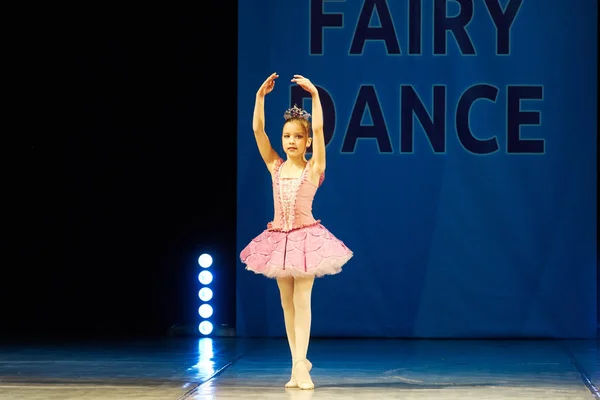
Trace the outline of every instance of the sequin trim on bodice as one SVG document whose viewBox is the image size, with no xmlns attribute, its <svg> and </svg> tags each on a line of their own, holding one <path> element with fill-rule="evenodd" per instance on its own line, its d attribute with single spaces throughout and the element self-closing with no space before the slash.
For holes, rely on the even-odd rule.
<svg viewBox="0 0 600 400">
<path fill-rule="evenodd" d="M 304 171 L 300 178 L 287 178 L 279 180 L 279 194 L 282 213 L 282 220 L 285 230 L 289 230 L 294 227 L 295 219 L 295 210 L 297 195 L 297 193 L 304 177 Z"/>
</svg>

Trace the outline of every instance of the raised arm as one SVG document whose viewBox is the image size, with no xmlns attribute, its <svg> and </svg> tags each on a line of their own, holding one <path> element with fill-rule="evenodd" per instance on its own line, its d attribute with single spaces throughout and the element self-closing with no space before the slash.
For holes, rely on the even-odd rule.
<svg viewBox="0 0 600 400">
<path fill-rule="evenodd" d="M 255 104 L 253 118 L 253 129 L 256 142 L 261 156 L 270 172 L 272 172 L 276 161 L 279 159 L 279 156 L 272 146 L 265 130 L 265 117 L 264 108 L 265 96 L 273 90 L 276 78 L 278 78 L 277 74 L 273 72 L 264 82 L 259 89 L 256 94 Z"/>
<path fill-rule="evenodd" d="M 312 143 L 313 149 L 313 155 L 314 161 L 313 168 L 321 174 L 325 171 L 326 163 L 326 152 L 323 127 L 323 112 L 318 91 L 315 89 L 314 93 L 311 93 L 312 99 L 312 121 L 313 139 Z"/>
<path fill-rule="evenodd" d="M 300 75 L 295 75 L 291 82 L 295 82 L 310 94 L 312 99 L 312 129 L 313 133 L 312 146 L 312 152 L 313 154 L 311 160 L 313 170 L 318 177 L 325 171 L 326 165 L 326 152 L 323 127 L 323 111 L 318 91 L 312 82 Z"/>
</svg>

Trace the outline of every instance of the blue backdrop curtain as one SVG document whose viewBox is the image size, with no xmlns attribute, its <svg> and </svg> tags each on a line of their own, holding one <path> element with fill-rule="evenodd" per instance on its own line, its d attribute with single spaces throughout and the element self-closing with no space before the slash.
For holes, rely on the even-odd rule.
<svg viewBox="0 0 600 400">
<path fill-rule="evenodd" d="M 596 204 L 597 60 L 597 0 L 516 0 L 369 0 L 325 1 L 239 0 L 238 145 L 238 252 L 273 219 L 273 204 L 270 176 L 259 155 L 251 129 L 255 91 L 271 72 L 280 74 L 275 90 L 266 99 L 267 134 L 282 156 L 281 131 L 284 110 L 296 103 L 310 109 L 310 100 L 289 82 L 293 74 L 303 74 L 319 86 L 324 106 L 328 160 L 325 183 L 318 191 L 313 211 L 317 218 L 356 253 L 340 275 L 317 280 L 313 294 L 313 336 L 418 337 L 545 337 L 578 338 L 595 336 L 597 311 Z M 285 332 L 276 282 L 244 270 L 242 263 L 237 264 L 237 333 L 241 336 L 283 336 Z"/>
</svg>

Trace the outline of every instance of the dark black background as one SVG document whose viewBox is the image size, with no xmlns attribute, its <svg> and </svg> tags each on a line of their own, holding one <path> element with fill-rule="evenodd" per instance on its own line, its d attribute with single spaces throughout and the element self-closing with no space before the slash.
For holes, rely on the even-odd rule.
<svg viewBox="0 0 600 400">
<path fill-rule="evenodd" d="M 216 3 L 185 9 L 78 9 L 37 11 L 35 21 L 21 26 L 22 31 L 30 30 L 31 37 L 16 46 L 27 60 L 22 71 L 15 72 L 25 89 L 20 90 L 26 109 L 18 130 L 25 153 L 17 155 L 4 146 L 5 166 L 2 280 L 0 284 L 2 307 L 0 335 L 22 337 L 162 336 L 172 325 L 198 324 L 198 256 L 206 250 L 215 258 L 216 323 L 235 324 L 235 266 L 237 255 L 235 240 L 236 193 L 237 77 L 237 2 Z"/>
</svg>

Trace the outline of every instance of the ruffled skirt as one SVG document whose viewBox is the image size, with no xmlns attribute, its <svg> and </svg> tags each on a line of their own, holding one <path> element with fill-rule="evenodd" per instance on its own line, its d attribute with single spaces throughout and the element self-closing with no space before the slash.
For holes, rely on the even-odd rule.
<svg viewBox="0 0 600 400">
<path fill-rule="evenodd" d="M 332 275 L 341 272 L 342 267 L 353 256 L 353 252 L 349 249 L 320 223 L 312 226 L 302 228 L 288 232 L 265 230 L 245 247 L 240 254 L 241 261 L 246 265 L 246 269 L 255 273 L 264 275 L 271 278 L 284 277 L 304 277 L 309 276 L 320 277 L 326 275 Z"/>
</svg>

